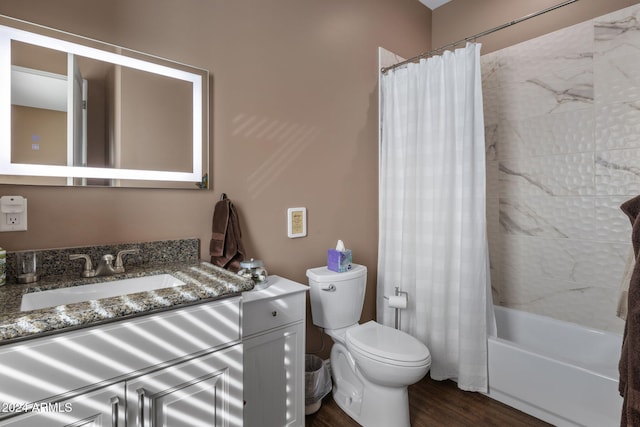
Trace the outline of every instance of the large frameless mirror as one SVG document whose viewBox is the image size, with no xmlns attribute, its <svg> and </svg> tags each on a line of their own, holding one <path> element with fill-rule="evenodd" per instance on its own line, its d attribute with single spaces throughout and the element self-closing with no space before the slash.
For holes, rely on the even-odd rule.
<svg viewBox="0 0 640 427">
<path fill-rule="evenodd" d="M 0 183 L 40 185 L 177 188 L 208 188 L 208 71 L 28 23 L 0 16 Z"/>
</svg>

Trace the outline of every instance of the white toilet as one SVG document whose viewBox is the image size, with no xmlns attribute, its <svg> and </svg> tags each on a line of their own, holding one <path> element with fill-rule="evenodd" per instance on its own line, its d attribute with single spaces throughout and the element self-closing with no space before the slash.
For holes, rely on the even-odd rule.
<svg viewBox="0 0 640 427">
<path fill-rule="evenodd" d="M 407 387 L 423 378 L 430 366 L 431 358 L 427 347 L 409 334 L 371 321 L 358 325 L 363 305 L 366 286 L 366 267 L 354 264 L 350 271 L 338 273 L 322 267 L 307 270 L 310 288 L 310 297 L 313 323 L 323 329 L 335 341 L 330 355 L 332 376 L 334 381 L 333 396 L 337 404 L 353 419 L 365 427 L 390 426 L 410 426 L 408 394 Z"/>
</svg>

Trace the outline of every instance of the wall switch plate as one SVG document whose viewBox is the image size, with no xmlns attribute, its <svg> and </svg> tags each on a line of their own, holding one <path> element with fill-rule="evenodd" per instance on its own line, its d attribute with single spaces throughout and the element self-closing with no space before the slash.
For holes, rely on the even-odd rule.
<svg viewBox="0 0 640 427">
<path fill-rule="evenodd" d="M 288 238 L 294 238 L 303 237 L 307 235 L 306 207 L 300 207 L 298 208 L 289 208 L 287 212 Z"/>
<path fill-rule="evenodd" d="M 0 199 L 0 232 L 15 231 L 27 231 L 27 199 L 21 196 L 2 196 Z"/>
</svg>

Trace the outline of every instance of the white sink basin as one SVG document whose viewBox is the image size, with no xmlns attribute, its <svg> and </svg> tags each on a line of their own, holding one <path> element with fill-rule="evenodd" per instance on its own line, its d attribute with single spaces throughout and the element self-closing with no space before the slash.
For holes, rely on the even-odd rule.
<svg viewBox="0 0 640 427">
<path fill-rule="evenodd" d="M 169 274 L 160 274 L 158 275 L 148 276 L 77 286 L 34 292 L 23 295 L 20 310 L 24 311 L 52 307 L 79 302 L 111 297 L 172 287 L 183 285 L 185 283 Z"/>
</svg>

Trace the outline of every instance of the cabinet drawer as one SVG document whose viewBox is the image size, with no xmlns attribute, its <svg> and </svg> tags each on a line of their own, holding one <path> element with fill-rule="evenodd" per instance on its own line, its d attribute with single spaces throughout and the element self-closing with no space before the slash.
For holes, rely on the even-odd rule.
<svg viewBox="0 0 640 427">
<path fill-rule="evenodd" d="M 273 299 L 262 299 L 243 303 L 243 337 L 248 336 L 275 328 L 292 323 L 304 320 L 305 312 L 305 308 L 304 293 L 299 293 Z"/>
</svg>

